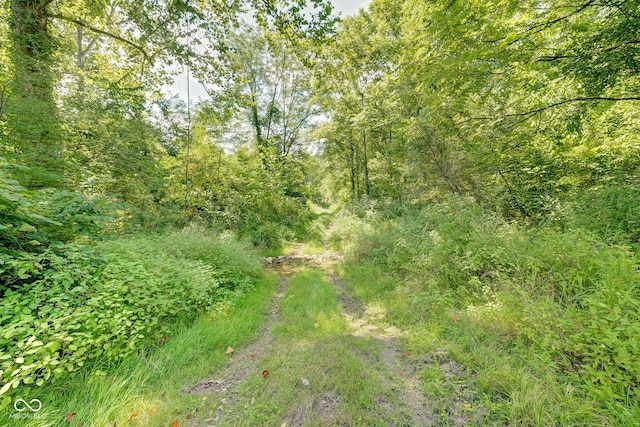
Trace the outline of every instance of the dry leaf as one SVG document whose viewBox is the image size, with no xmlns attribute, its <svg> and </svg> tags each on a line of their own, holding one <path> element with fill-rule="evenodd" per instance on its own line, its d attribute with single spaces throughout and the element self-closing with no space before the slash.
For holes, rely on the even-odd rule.
<svg viewBox="0 0 640 427">
<path fill-rule="evenodd" d="M 321 327 L 320 326 L 320 322 L 316 322 L 315 324 L 314 322 L 314 327 L 317 328 Z"/>
<path fill-rule="evenodd" d="M 264 370 L 262 371 L 262 375 L 265 379 L 268 376 L 269 372 L 269 370 Z"/>
<path fill-rule="evenodd" d="M 131 421 L 134 418 L 138 416 L 138 413 L 136 412 L 134 412 L 130 414 L 127 421 Z"/>
<path fill-rule="evenodd" d="M 171 426 L 172 427 L 178 427 L 179 425 L 177 420 L 173 420 L 173 422 L 172 420 L 170 424 Z"/>
<path fill-rule="evenodd" d="M 223 344 L 221 343 L 219 343 L 218 346 L 219 348 L 223 348 Z"/>
<path fill-rule="evenodd" d="M 72 422 L 76 415 L 76 413 L 74 412 L 71 412 L 67 413 L 65 418 L 68 423 Z"/>
<path fill-rule="evenodd" d="M 153 416 L 156 412 L 157 414 L 158 409 L 155 407 L 151 409 L 150 409 L 148 414 L 150 415 L 148 416 Z"/>
<path fill-rule="evenodd" d="M 409 350 L 406 354 L 408 354 L 406 355 L 410 357 L 412 354 L 411 350 L 410 352 Z"/>
<path fill-rule="evenodd" d="M 310 386 L 310 384 L 309 380 L 308 380 L 304 378 L 300 378 L 301 381 L 304 386 Z"/>
<path fill-rule="evenodd" d="M 254 353 L 253 353 L 250 355 L 252 359 L 255 359 L 257 355 Z"/>
<path fill-rule="evenodd" d="M 230 354 L 234 352 L 234 349 L 233 348 L 229 346 L 229 348 L 228 346 L 225 353 L 227 354 Z"/>
</svg>

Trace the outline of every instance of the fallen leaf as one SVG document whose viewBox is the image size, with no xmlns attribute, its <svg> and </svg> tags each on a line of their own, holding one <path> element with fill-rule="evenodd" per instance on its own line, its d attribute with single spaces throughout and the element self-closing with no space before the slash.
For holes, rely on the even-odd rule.
<svg viewBox="0 0 640 427">
<path fill-rule="evenodd" d="M 406 355 L 410 357 L 412 354 L 411 350 L 410 352 L 409 350 L 406 354 L 408 354 Z"/>
<path fill-rule="evenodd" d="M 307 386 L 311 385 L 310 384 L 309 380 L 308 380 L 304 378 L 300 378 L 301 381 L 303 385 Z"/>
<path fill-rule="evenodd" d="M 172 427 L 178 427 L 179 425 L 177 420 L 173 420 L 173 422 L 172 420 L 170 424 L 171 426 Z"/>
<path fill-rule="evenodd" d="M 253 353 L 250 355 L 252 359 L 255 359 L 257 355 L 254 353 Z"/>
<path fill-rule="evenodd" d="M 219 348 L 223 348 L 223 344 L 221 343 L 219 343 L 218 346 Z"/>
<path fill-rule="evenodd" d="M 229 346 L 229 348 L 228 346 L 225 353 L 227 354 L 230 354 L 234 352 L 234 349 L 233 348 Z"/>
<path fill-rule="evenodd" d="M 264 370 L 262 371 L 262 375 L 265 379 L 268 376 L 269 372 L 269 370 Z"/>
<path fill-rule="evenodd" d="M 454 324 L 457 324 L 460 320 L 460 319 L 457 315 L 453 320 Z"/>
<path fill-rule="evenodd" d="M 155 407 L 150 410 L 149 411 L 149 416 L 153 416 L 156 412 L 157 414 L 158 409 Z"/>
<path fill-rule="evenodd" d="M 320 324 L 321 323 L 318 322 L 314 323 L 314 327 L 317 328 L 321 327 L 320 326 Z"/>
<path fill-rule="evenodd" d="M 74 412 L 71 412 L 67 413 L 65 418 L 68 423 L 72 422 L 76 415 L 76 413 Z"/>
<path fill-rule="evenodd" d="M 138 416 L 138 413 L 136 412 L 134 412 L 130 414 L 128 418 L 128 421 L 130 421 L 134 418 Z"/>
</svg>

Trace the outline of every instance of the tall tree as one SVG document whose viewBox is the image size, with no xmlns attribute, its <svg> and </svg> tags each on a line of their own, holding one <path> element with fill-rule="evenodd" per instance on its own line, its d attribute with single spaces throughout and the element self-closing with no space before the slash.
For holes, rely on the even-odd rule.
<svg viewBox="0 0 640 427">
<path fill-rule="evenodd" d="M 256 16 L 265 25 L 275 27 L 293 37 L 300 35 L 322 37 L 330 21 L 331 4 L 325 0 L 310 0 L 310 4 L 318 13 L 309 18 L 303 11 L 306 2 L 285 0 L 264 2 L 260 0 L 191 2 L 187 0 L 140 1 L 132 2 L 117 0 L 102 2 L 85 1 L 73 3 L 50 0 L 10 0 L 10 27 L 13 43 L 12 55 L 14 66 L 15 99 L 8 145 L 23 162 L 44 170 L 60 169 L 64 138 L 60 131 L 55 89 L 62 82 L 54 77 L 54 57 L 62 52 L 59 48 L 72 39 L 76 41 L 77 89 L 81 101 L 86 100 L 87 84 L 87 63 L 92 60 L 95 72 L 90 77 L 103 88 L 103 95 L 95 98 L 122 104 L 123 99 L 140 105 L 145 102 L 146 90 L 159 87 L 161 82 L 156 77 L 163 74 L 164 64 L 177 61 L 184 63 L 195 53 L 210 59 L 191 63 L 197 74 L 220 74 L 216 58 L 225 50 L 224 39 L 228 31 L 248 8 L 253 9 Z M 36 186 L 52 184 L 51 180 L 41 179 L 26 183 Z M 103 68 L 95 67 L 100 57 Z M 120 69 L 114 72 L 113 64 L 118 64 Z"/>
</svg>

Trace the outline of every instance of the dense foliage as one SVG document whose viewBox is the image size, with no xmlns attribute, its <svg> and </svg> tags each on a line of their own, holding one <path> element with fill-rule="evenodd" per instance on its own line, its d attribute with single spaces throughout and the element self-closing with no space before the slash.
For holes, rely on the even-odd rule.
<svg viewBox="0 0 640 427">
<path fill-rule="evenodd" d="M 637 0 L 585 0 L 574 3 L 525 1 L 372 0 L 368 8 L 337 23 L 328 0 L 104 1 L 9 0 L 0 5 L 0 392 L 5 407 L 17 388 L 38 386 L 75 374 L 83 364 L 109 363 L 167 339 L 176 326 L 250 288 L 259 274 L 258 264 L 234 239 L 271 252 L 312 235 L 310 201 L 346 207 L 333 230 L 332 242 L 350 249 L 350 271 L 372 274 L 371 294 L 380 291 L 398 318 L 418 326 L 412 332 L 422 337 L 432 313 L 465 321 L 479 341 L 497 333 L 500 346 L 527 371 L 541 374 L 532 360 L 543 360 L 553 378 L 532 390 L 551 387 L 544 404 L 557 403 L 565 385 L 568 404 L 546 416 L 520 408 L 512 379 L 487 379 L 488 391 L 509 394 L 514 424 L 621 423 L 638 417 L 640 308 L 638 251 L 640 247 L 640 17 Z M 203 84 L 210 98 L 190 105 L 161 91 L 174 67 L 184 67 Z M 481 370 L 476 358 L 463 361 Z"/>
<path fill-rule="evenodd" d="M 595 202 L 597 211 L 619 210 L 614 232 L 633 238 L 627 224 L 634 223 L 635 202 L 622 194 L 638 193 L 638 75 L 637 4 L 633 1 L 587 1 L 564 5 L 506 1 L 467 2 L 375 0 L 367 11 L 341 22 L 335 42 L 326 47 L 318 71 L 318 95 L 332 116 L 323 133 L 329 165 L 338 177 L 338 188 L 348 190 L 343 199 L 365 196 L 398 200 L 423 200 L 435 191 L 469 195 L 506 218 L 523 219 L 536 223 L 551 221 L 566 225 L 567 213 Z M 604 221 L 592 221 L 589 227 L 603 231 Z"/>
<path fill-rule="evenodd" d="M 350 240 L 348 265 L 359 275 L 367 264 L 378 270 L 374 276 L 391 275 L 386 302 L 394 320 L 400 324 L 418 324 L 417 330 L 429 334 L 430 322 L 463 317 L 482 333 L 497 337 L 490 345 L 503 347 L 521 364 L 527 367 L 532 356 L 541 361 L 542 372 L 553 371 L 558 384 L 570 384 L 581 392 L 575 399 L 594 399 L 600 406 L 597 412 L 622 425 L 639 414 L 640 382 L 639 345 L 637 337 L 640 332 L 640 264 L 638 258 L 623 248 L 607 245 L 587 231 L 576 229 L 563 231 L 546 228 L 531 230 L 516 224 L 510 224 L 484 212 L 469 199 L 448 198 L 428 206 L 391 210 L 383 208 L 362 218 L 343 213 L 332 239 L 335 244 Z M 574 412 L 570 402 L 565 409 L 543 423 L 563 423 L 596 422 Z M 504 389 L 509 397 L 517 393 L 512 381 L 491 384 L 492 390 Z M 518 417 L 529 418 L 531 413 L 519 413 Z M 484 369 L 476 364 L 473 369 Z M 527 370 L 536 370 L 533 364 Z"/>
<path fill-rule="evenodd" d="M 554 424 L 607 423 L 623 425 L 638 418 L 638 340 L 640 294 L 638 270 L 640 170 L 638 44 L 638 9 L 636 1 L 587 1 L 568 4 L 501 0 L 477 2 L 373 0 L 368 9 L 340 23 L 335 40 L 324 48 L 317 70 L 316 96 L 332 118 L 319 130 L 325 141 L 324 158 L 333 174 L 333 200 L 350 203 L 355 216 L 345 215 L 333 236 L 334 243 L 347 242 L 358 236 L 351 249 L 353 280 L 360 284 L 357 272 L 374 281 L 369 296 L 380 292 L 390 312 L 396 313 L 399 324 L 419 324 L 414 333 L 423 336 L 446 318 L 464 319 L 478 342 L 484 334 L 502 336 L 486 345 L 508 347 L 508 358 L 540 379 L 525 396 L 518 396 L 517 379 L 488 380 L 490 393 L 508 391 L 510 414 L 503 417 L 513 423 Z M 559 390 L 564 387 L 581 390 L 578 398 L 566 395 L 567 404 L 558 412 L 547 409 L 559 400 L 541 389 Z M 603 420 L 585 412 L 579 400 L 592 402 Z M 476 355 L 464 361 L 480 373 L 485 368 Z M 551 381 L 537 368 L 532 358 L 554 373 Z M 536 400 L 548 403 L 536 413 Z"/>
<path fill-rule="evenodd" d="M 3 296 L 0 306 L 2 333 L 0 337 L 2 394 L 22 384 L 41 385 L 67 376 L 80 368 L 87 361 L 112 361 L 140 351 L 143 346 L 168 340 L 177 322 L 191 321 L 203 312 L 223 308 L 234 295 L 248 290 L 260 275 L 260 264 L 239 245 L 228 239 L 222 239 L 195 230 L 152 237 L 114 240 L 91 246 L 72 244 L 51 247 L 39 254 L 18 259 L 2 257 L 4 269 L 19 263 L 21 267 L 13 269 L 24 283 L 18 287 L 1 287 Z M 3 399 L 3 405 L 11 400 Z"/>
<path fill-rule="evenodd" d="M 26 388 L 69 379 L 84 366 L 107 366 L 170 339 L 177 326 L 221 307 L 252 287 L 261 274 L 256 258 L 237 240 L 246 240 L 263 249 L 277 250 L 285 239 L 302 238 L 310 221 L 305 166 L 315 162 L 300 149 L 306 143 L 314 108 L 310 102 L 305 67 L 292 52 L 296 39 L 320 40 L 332 30 L 331 4 L 325 1 L 126 2 L 122 1 L 68 3 L 48 0 L 11 0 L 0 4 L 0 328 L 0 406 L 5 407 Z M 189 106 L 160 92 L 177 66 L 185 67 L 209 87 L 219 87 L 215 101 Z M 248 62 L 239 59 L 254 47 L 239 33 L 241 26 L 261 47 L 261 55 Z M 250 92 L 243 89 L 247 75 L 255 75 Z M 315 13 L 310 15 L 303 11 L 307 2 Z M 253 120 L 245 113 L 260 108 Z M 267 37 L 283 43 L 267 43 Z M 243 22 L 253 16 L 252 26 Z"/>
</svg>

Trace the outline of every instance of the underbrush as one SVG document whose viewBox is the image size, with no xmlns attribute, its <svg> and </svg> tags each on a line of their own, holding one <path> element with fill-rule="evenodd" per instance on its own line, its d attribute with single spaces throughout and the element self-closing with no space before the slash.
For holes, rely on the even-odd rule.
<svg viewBox="0 0 640 427">
<path fill-rule="evenodd" d="M 444 352 L 470 368 L 487 396 L 484 402 L 508 422 L 526 425 L 593 423 L 600 425 L 633 425 L 633 420 L 640 419 L 640 359 L 640 289 L 639 258 L 624 247 L 610 246 L 580 228 L 560 230 L 548 228 L 529 229 L 500 221 L 467 200 L 451 199 L 428 207 L 407 209 L 403 215 L 367 214 L 365 220 L 345 213 L 338 221 L 333 240 L 336 244 L 355 233 L 355 243 L 347 248 L 349 254 L 345 272 L 351 287 L 366 301 L 375 301 L 386 305 L 395 323 L 410 331 L 406 338 L 409 351 Z"/>
<path fill-rule="evenodd" d="M 26 393 L 29 388 L 68 379 L 87 363 L 97 361 L 113 362 L 139 352 L 144 348 L 168 340 L 177 324 L 191 321 L 204 312 L 223 308 L 225 301 L 251 288 L 261 275 L 259 261 L 233 241 L 195 231 L 187 231 L 163 235 L 118 239 L 99 243 L 91 246 L 79 244 L 52 245 L 39 253 L 0 252 L 2 269 L 11 273 L 13 281 L 1 288 L 4 297 L 0 301 L 0 382 L 1 407 L 6 407 L 14 396 Z"/>
</svg>

